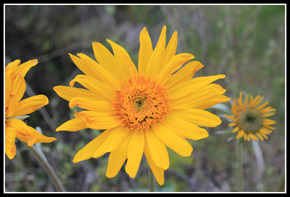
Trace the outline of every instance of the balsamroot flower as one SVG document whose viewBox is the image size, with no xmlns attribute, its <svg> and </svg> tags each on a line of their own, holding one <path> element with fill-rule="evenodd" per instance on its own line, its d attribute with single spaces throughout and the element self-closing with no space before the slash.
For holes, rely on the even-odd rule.
<svg viewBox="0 0 290 197">
<path fill-rule="evenodd" d="M 20 60 L 16 60 L 8 64 L 5 68 L 5 152 L 9 159 L 13 159 L 15 157 L 16 153 L 15 139 L 17 138 L 31 146 L 36 143 L 48 143 L 56 140 L 56 138 L 51 137 L 47 137 L 43 135 L 33 128 L 25 124 L 20 118 L 23 117 L 31 113 L 48 104 L 48 100 L 46 96 L 42 95 L 38 95 L 27 98 L 21 100 L 24 94 L 26 88 L 26 84 L 24 78 L 26 74 L 31 67 L 36 65 L 39 62 L 35 59 L 26 62 L 20 65 Z"/>
<path fill-rule="evenodd" d="M 97 158 L 110 152 L 106 177 L 115 177 L 127 159 L 125 170 L 132 179 L 137 174 L 142 157 L 144 153 L 148 163 L 157 181 L 161 186 L 164 182 L 164 170 L 169 169 L 169 159 L 167 147 L 184 157 L 190 156 L 193 150 L 192 145 L 185 139 L 198 140 L 208 137 L 208 131 L 198 126 L 215 127 L 221 123 L 220 118 L 204 109 L 231 99 L 223 95 L 226 90 L 217 84 L 211 84 L 216 80 L 226 78 L 223 74 L 212 76 L 192 78 L 195 73 L 204 66 L 199 61 L 190 61 L 195 57 L 191 54 L 187 53 L 176 54 L 177 42 L 177 32 L 174 32 L 166 47 L 166 26 L 164 26 L 159 39 L 154 49 L 152 47 L 151 39 L 146 28 L 140 32 L 140 46 L 137 70 L 129 55 L 124 48 L 108 39 L 113 51 L 113 54 L 99 42 L 93 42 L 93 49 L 97 62 L 82 53 L 76 54 L 80 57 L 70 54 L 71 59 L 84 74 L 77 75 L 70 83 L 70 87 L 64 86 L 57 86 L 53 88 L 59 96 L 69 101 L 70 108 L 77 106 L 85 110 L 74 113 L 75 118 L 68 121 L 58 127 L 56 131 L 76 131 L 86 128 L 105 130 L 98 136 L 79 151 L 74 157 L 73 162 L 78 162 L 92 158 Z M 85 88 L 73 87 L 76 81 Z"/>
<path fill-rule="evenodd" d="M 239 98 L 233 100 L 232 111 L 233 115 L 224 115 L 233 121 L 228 125 L 235 127 L 232 132 L 234 133 L 237 132 L 236 138 L 243 138 L 248 141 L 253 140 L 259 140 L 259 137 L 263 141 L 264 139 L 268 139 L 268 135 L 274 130 L 273 126 L 276 122 L 267 118 L 275 114 L 275 109 L 270 106 L 267 106 L 268 102 L 269 101 L 265 101 L 261 106 L 260 104 L 263 99 L 264 98 L 259 95 L 255 98 L 247 93 L 244 103 L 242 97 L 244 92 L 240 92 Z"/>
</svg>

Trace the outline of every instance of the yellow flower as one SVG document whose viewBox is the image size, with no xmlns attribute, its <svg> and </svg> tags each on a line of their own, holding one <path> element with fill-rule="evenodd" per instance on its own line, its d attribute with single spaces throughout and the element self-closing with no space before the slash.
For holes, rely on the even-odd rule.
<svg viewBox="0 0 290 197">
<path fill-rule="evenodd" d="M 260 104 L 263 98 L 259 95 L 254 98 L 251 95 L 247 94 L 243 104 L 242 98 L 243 92 L 240 92 L 240 95 L 238 99 L 234 99 L 231 107 L 232 109 L 233 116 L 229 115 L 224 115 L 232 120 L 229 126 L 235 127 L 232 132 L 234 133 L 238 131 L 236 138 L 242 138 L 247 141 L 254 140 L 259 140 L 259 137 L 263 141 L 264 139 L 268 139 L 268 135 L 274 130 L 273 126 L 276 122 L 267 118 L 275 114 L 275 109 L 268 105 L 267 107 L 268 101 L 264 102 L 261 106 Z"/>
<path fill-rule="evenodd" d="M 220 124 L 221 120 L 215 115 L 205 110 L 207 108 L 230 99 L 222 94 L 226 91 L 219 84 L 210 84 L 216 80 L 225 78 L 225 75 L 191 78 L 196 72 L 204 66 L 198 61 L 190 61 L 195 57 L 188 53 L 181 53 L 176 55 L 177 41 L 177 32 L 174 32 L 166 47 L 166 26 L 164 26 L 157 44 L 154 50 L 147 29 L 143 28 L 140 34 L 140 46 L 137 70 L 129 55 L 124 48 L 108 39 L 113 51 L 114 55 L 100 43 L 93 42 L 93 49 L 97 62 L 82 53 L 78 53 L 78 57 L 70 54 L 71 59 L 84 74 L 77 75 L 70 83 L 70 87 L 62 86 L 57 86 L 53 88 L 59 96 L 69 101 L 70 108 L 77 106 L 85 110 L 74 114 L 75 118 L 63 123 L 57 130 L 76 131 L 86 128 L 105 130 L 76 154 L 73 160 L 74 163 L 91 158 L 97 158 L 110 152 L 106 177 L 115 177 L 127 159 L 125 170 L 131 178 L 135 178 L 144 152 L 148 163 L 157 181 L 161 186 L 164 182 L 164 170 L 168 169 L 169 165 L 168 147 L 180 155 L 186 157 L 190 156 L 193 149 L 191 145 L 185 138 L 196 140 L 208 137 L 207 131 L 199 126 L 214 127 Z M 87 89 L 72 87 L 77 82 Z"/>
<path fill-rule="evenodd" d="M 25 92 L 26 86 L 24 78 L 26 74 L 31 67 L 36 65 L 39 62 L 35 59 L 26 62 L 20 65 L 20 60 L 16 60 L 8 64 L 5 68 L 5 152 L 9 159 L 13 159 L 15 157 L 16 153 L 15 139 L 16 137 L 30 146 L 36 143 L 49 143 L 57 139 L 52 137 L 47 137 L 41 134 L 33 128 L 25 124 L 21 119 L 21 117 L 25 117 L 26 115 L 31 113 L 48 104 L 48 100 L 46 96 L 42 95 L 38 95 L 27 98 L 21 100 Z"/>
</svg>

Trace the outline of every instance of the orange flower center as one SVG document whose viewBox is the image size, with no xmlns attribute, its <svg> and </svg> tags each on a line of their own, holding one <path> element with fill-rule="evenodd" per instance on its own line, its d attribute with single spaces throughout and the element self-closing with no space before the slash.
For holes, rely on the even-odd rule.
<svg viewBox="0 0 290 197">
<path fill-rule="evenodd" d="M 169 111 L 168 101 L 166 98 L 166 89 L 158 84 L 154 81 L 148 78 L 138 75 L 122 83 L 120 89 L 116 93 L 116 97 L 114 101 L 115 115 L 117 115 L 121 121 L 123 125 L 127 127 L 130 131 L 137 130 L 141 130 L 145 131 L 154 126 L 157 122 L 161 122 Z"/>
</svg>

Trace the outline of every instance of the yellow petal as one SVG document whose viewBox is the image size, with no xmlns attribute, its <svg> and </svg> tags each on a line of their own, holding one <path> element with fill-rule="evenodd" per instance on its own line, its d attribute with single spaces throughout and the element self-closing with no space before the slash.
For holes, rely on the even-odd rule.
<svg viewBox="0 0 290 197">
<path fill-rule="evenodd" d="M 225 78 L 225 75 L 220 74 L 220 75 L 209 76 L 205 77 L 199 77 L 188 80 L 181 83 L 169 89 L 168 88 L 170 99 L 175 99 L 184 97 L 190 95 L 194 96 L 193 92 L 194 93 L 195 93 L 201 90 L 200 89 L 205 87 L 207 86 L 214 81 Z"/>
<path fill-rule="evenodd" d="M 36 143 L 49 143 L 56 140 L 56 138 L 52 137 L 48 137 L 43 135 L 33 128 L 27 125 L 21 120 L 13 118 L 9 118 L 7 121 L 7 125 L 14 128 L 16 131 L 16 137 L 21 140 L 27 143 L 29 147 Z"/>
<path fill-rule="evenodd" d="M 191 89 L 192 94 L 170 100 L 170 104 L 173 110 L 174 109 L 181 109 L 196 108 L 203 109 L 202 106 L 210 105 L 215 104 L 219 100 L 223 101 L 223 100 L 227 101 L 231 99 L 222 95 L 226 90 L 221 87 L 220 85 L 214 84 L 210 84 L 194 92 Z M 178 97 L 173 95 L 169 95 L 169 98 L 176 97 Z"/>
<path fill-rule="evenodd" d="M 140 165 L 144 150 L 145 138 L 144 132 L 142 131 L 135 131 L 130 141 L 128 146 L 127 161 L 126 165 L 125 170 L 127 173 L 131 178 L 135 178 L 136 175 L 138 171 Z"/>
<path fill-rule="evenodd" d="M 11 92 L 13 93 L 13 96 L 14 94 L 13 98 L 15 101 L 15 103 L 18 103 L 20 101 L 24 94 L 26 89 L 26 84 L 24 80 L 24 78 L 19 75 L 16 76 Z"/>
<path fill-rule="evenodd" d="M 97 158 L 103 155 L 108 152 L 111 152 L 117 149 L 125 138 L 128 136 L 129 132 L 127 128 L 123 127 L 116 127 L 118 128 L 111 129 L 109 136 L 106 139 L 102 144 L 95 152 L 93 155 L 93 158 Z"/>
<path fill-rule="evenodd" d="M 109 156 L 108 163 L 108 165 L 106 175 L 109 178 L 111 178 L 117 175 L 124 163 L 127 157 L 128 147 L 128 145 L 130 141 L 132 136 L 132 132 L 129 132 L 128 136 L 125 138 L 118 148 L 111 152 Z"/>
<path fill-rule="evenodd" d="M 164 85 L 169 79 L 172 74 L 176 71 L 185 63 L 194 58 L 195 57 L 191 54 L 187 53 L 180 53 L 171 58 L 169 62 L 164 66 L 158 74 L 157 79 L 161 85 Z"/>
<path fill-rule="evenodd" d="M 264 119 L 263 121 L 263 125 L 271 125 L 276 124 L 276 121 L 268 119 Z"/>
<path fill-rule="evenodd" d="M 94 100 L 86 98 L 80 97 L 75 97 L 71 99 L 69 103 L 69 107 L 72 108 L 76 106 L 83 109 L 94 111 L 99 111 L 104 112 L 102 111 L 111 112 L 112 110 L 112 104 L 109 102 L 105 100 Z"/>
<path fill-rule="evenodd" d="M 17 107 L 17 111 L 12 115 L 15 117 L 24 115 L 29 114 L 48 104 L 49 103 L 48 98 L 44 95 L 37 95 L 24 99 L 18 103 Z"/>
<path fill-rule="evenodd" d="M 197 71 L 204 67 L 199 61 L 191 61 L 189 62 L 179 70 L 177 72 L 170 76 L 170 78 L 166 84 L 165 85 L 168 89 L 176 84 L 177 84 L 186 80 L 188 80 L 192 78 Z"/>
<path fill-rule="evenodd" d="M 198 126 L 215 127 L 221 124 L 221 119 L 217 116 L 207 111 L 199 109 L 187 109 L 183 110 L 177 110 L 173 112 L 174 116 L 179 117 L 189 122 L 191 122 Z"/>
<path fill-rule="evenodd" d="M 199 109 L 206 109 L 211 107 L 220 103 L 224 103 L 229 101 L 230 100 L 232 99 L 228 97 L 223 95 L 219 95 L 215 98 L 209 99 L 208 101 L 204 100 L 199 103 L 195 103 L 197 104 L 191 107 L 195 107 Z"/>
<path fill-rule="evenodd" d="M 18 58 L 17 60 L 13 60 L 15 61 L 9 63 L 5 68 L 5 73 L 11 71 L 13 71 L 16 67 L 17 69 L 17 67 L 21 62 Z"/>
<path fill-rule="evenodd" d="M 76 54 L 80 57 L 80 59 L 76 57 L 71 55 L 74 59 L 75 64 L 87 75 L 97 79 L 109 85 L 116 86 L 118 83 L 118 81 L 115 76 L 110 73 L 110 72 L 100 65 L 95 61 L 88 56 L 84 54 L 80 53 Z"/>
<path fill-rule="evenodd" d="M 10 127 L 6 127 L 5 130 L 5 152 L 7 156 L 9 159 L 13 159 L 15 157 L 16 153 L 16 148 L 15 144 L 16 132 L 14 128 Z"/>
<path fill-rule="evenodd" d="M 111 131 L 112 130 L 108 130 L 104 131 L 94 139 L 87 144 L 87 145 L 77 152 L 73 159 L 73 162 L 76 163 L 77 163 L 84 160 L 90 159 L 95 152 L 99 147 L 106 139 L 109 135 Z"/>
<path fill-rule="evenodd" d="M 105 46 L 98 42 L 93 42 L 92 44 L 95 57 L 98 63 L 112 74 L 119 80 L 123 80 L 126 76 L 126 74 L 119 65 L 115 58 L 111 53 Z"/>
<path fill-rule="evenodd" d="M 159 140 L 171 149 L 180 155 L 184 157 L 186 157 L 190 156 L 193 150 L 192 146 L 183 138 L 179 136 L 172 131 L 167 127 L 162 125 L 163 124 L 157 124 L 159 125 L 155 125 L 153 129 L 154 133 L 159 139 Z"/>
<path fill-rule="evenodd" d="M 107 38 L 107 43 L 108 41 L 111 45 L 113 50 L 114 56 L 121 67 L 122 65 L 123 70 L 126 74 L 126 76 L 129 76 L 137 74 L 137 70 L 135 65 L 131 59 L 131 58 L 125 49 L 121 46 L 108 39 Z"/>
<path fill-rule="evenodd" d="M 151 40 L 151 39 L 148 32 L 146 28 L 145 27 L 141 30 L 139 41 L 140 39 L 140 45 L 138 61 L 138 70 L 140 74 L 146 75 L 146 70 L 148 62 L 152 55 L 153 51 Z"/>
<path fill-rule="evenodd" d="M 171 114 L 172 115 L 168 115 L 166 119 L 165 118 L 164 123 L 169 130 L 173 132 L 179 136 L 183 138 L 186 138 L 194 140 L 198 140 L 203 139 L 209 136 L 208 132 L 205 129 L 201 128 L 190 122 L 178 117 Z"/>
<path fill-rule="evenodd" d="M 149 130 L 145 132 L 146 141 L 150 155 L 150 156 L 154 162 L 155 165 L 165 170 L 168 169 L 169 165 L 169 158 L 167 150 L 165 145 L 162 143 L 160 141 L 155 135 L 152 130 Z"/>
<path fill-rule="evenodd" d="M 33 59 L 21 64 L 17 67 L 16 68 L 13 72 L 12 75 L 20 75 L 23 79 L 27 73 L 30 69 L 32 67 L 38 64 L 38 60 L 37 59 Z"/>
<path fill-rule="evenodd" d="M 75 113 L 75 117 L 83 121 L 84 121 L 88 128 L 100 130 L 109 129 L 114 128 L 119 126 L 120 124 L 109 112 L 105 112 L 87 111 L 80 111 L 82 112 L 77 112 Z"/>
<path fill-rule="evenodd" d="M 94 100 L 95 99 L 102 98 L 98 95 L 97 95 L 94 93 L 92 91 L 81 88 L 72 87 L 66 86 L 55 86 L 53 89 L 60 97 L 68 101 L 75 97 L 79 97 L 81 95 L 82 97 Z"/>
<path fill-rule="evenodd" d="M 179 32 L 175 31 L 172 36 L 168 43 L 168 45 L 166 47 L 164 59 L 163 63 L 164 65 L 169 62 L 169 61 L 176 53 L 178 39 L 177 37 L 178 33 Z"/>
<path fill-rule="evenodd" d="M 77 82 L 84 86 L 84 87 L 98 95 L 106 98 L 109 100 L 111 100 L 113 94 L 113 90 L 112 87 L 94 78 L 90 77 L 86 75 L 78 75 L 72 80 L 71 80 L 70 84 L 71 88 L 73 86 L 75 82 Z"/>
<path fill-rule="evenodd" d="M 159 39 L 153 52 L 149 60 L 146 69 L 145 67 L 146 74 L 144 74 L 154 78 L 156 75 L 157 72 L 158 74 L 160 70 L 163 66 L 163 62 L 165 54 L 166 36 L 166 26 L 163 26 Z"/>
<path fill-rule="evenodd" d="M 77 131 L 87 128 L 87 126 L 84 121 L 83 121 L 79 119 L 75 118 L 75 119 L 68 120 L 68 121 L 64 123 L 56 129 L 57 133 L 59 131 Z"/>
<path fill-rule="evenodd" d="M 145 142 L 144 152 L 146 159 L 153 174 L 159 185 L 163 185 L 164 183 L 164 170 L 161 168 L 155 165 L 155 163 L 154 163 L 152 158 L 149 152 L 147 144 Z"/>
</svg>

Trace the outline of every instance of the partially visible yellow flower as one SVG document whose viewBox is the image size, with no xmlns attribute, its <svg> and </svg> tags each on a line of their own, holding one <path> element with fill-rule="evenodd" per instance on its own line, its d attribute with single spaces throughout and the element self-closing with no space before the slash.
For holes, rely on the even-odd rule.
<svg viewBox="0 0 290 197">
<path fill-rule="evenodd" d="M 234 133 L 237 132 L 236 138 L 243 138 L 248 141 L 253 140 L 261 140 L 268 139 L 268 135 L 274 130 L 273 124 L 277 123 L 273 120 L 267 118 L 275 114 L 275 109 L 270 106 L 267 106 L 268 102 L 269 101 L 265 101 L 261 106 L 260 104 L 263 99 L 264 98 L 259 95 L 254 98 L 251 95 L 247 94 L 244 103 L 242 97 L 244 92 L 240 92 L 239 99 L 233 99 L 233 103 L 231 107 L 233 115 L 224 115 L 232 120 L 229 126 L 235 127 L 232 132 Z"/>
<path fill-rule="evenodd" d="M 198 140 L 208 137 L 208 132 L 202 126 L 215 127 L 221 123 L 220 118 L 204 109 L 231 99 L 223 95 L 226 90 L 217 84 L 213 84 L 215 80 L 226 78 L 223 74 L 211 76 L 192 78 L 195 73 L 204 66 L 198 61 L 190 61 L 195 57 L 191 54 L 187 53 L 176 54 L 177 44 L 177 32 L 175 31 L 166 46 L 166 26 L 164 26 L 159 39 L 154 49 L 147 29 L 143 28 L 140 34 L 140 47 L 138 61 L 138 70 L 124 48 L 110 40 L 106 40 L 112 45 L 114 55 L 103 45 L 97 42 L 93 42 L 93 49 L 97 62 L 84 54 L 80 53 L 76 56 L 70 54 L 71 59 L 84 74 L 77 75 L 70 83 L 70 87 L 64 86 L 57 86 L 53 88 L 59 96 L 69 101 L 70 108 L 77 106 L 85 110 L 74 114 L 75 118 L 68 121 L 58 127 L 55 131 L 76 131 L 86 128 L 105 130 L 98 136 L 77 152 L 73 160 L 74 163 L 93 158 L 98 158 L 106 153 L 110 153 L 106 176 L 110 178 L 116 176 L 127 159 L 125 170 L 131 178 L 135 178 L 144 154 L 151 169 L 157 181 L 161 186 L 164 182 L 164 170 L 169 169 L 169 157 L 167 147 L 184 157 L 190 156 L 193 150 L 192 145 L 185 139 Z M 76 82 L 80 83 L 84 88 L 72 87 Z"/>
<path fill-rule="evenodd" d="M 13 159 L 15 157 L 16 153 L 15 139 L 17 138 L 31 146 L 36 143 L 48 143 L 56 140 L 56 138 L 51 137 L 47 137 L 41 134 L 33 128 L 27 125 L 21 120 L 21 116 L 24 116 L 31 113 L 48 104 L 48 98 L 43 95 L 38 95 L 27 98 L 21 100 L 25 92 L 26 88 L 26 84 L 24 78 L 29 69 L 37 64 L 38 60 L 34 59 L 26 62 L 20 65 L 20 60 L 16 60 L 8 64 L 5 68 L 5 152 L 9 159 Z"/>
</svg>

